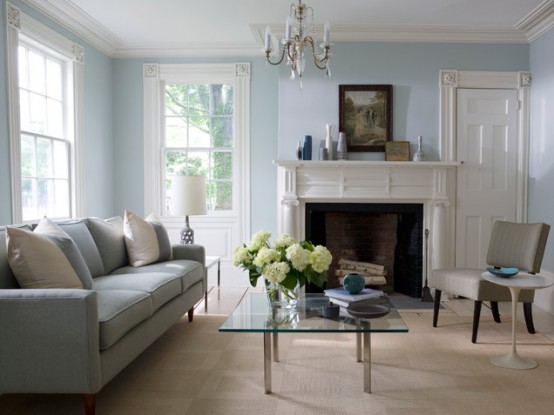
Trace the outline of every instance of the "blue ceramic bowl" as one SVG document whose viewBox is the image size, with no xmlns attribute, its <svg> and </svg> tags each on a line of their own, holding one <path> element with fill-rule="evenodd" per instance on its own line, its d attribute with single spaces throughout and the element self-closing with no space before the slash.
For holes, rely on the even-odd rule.
<svg viewBox="0 0 554 415">
<path fill-rule="evenodd" d="M 508 268 L 488 267 L 487 271 L 496 276 L 504 278 L 508 278 L 515 275 L 519 273 L 519 269 L 517 268 Z"/>
<path fill-rule="evenodd" d="M 343 280 L 343 288 L 351 294 L 356 294 L 360 292 L 365 286 L 365 280 L 363 276 L 359 274 L 355 273 L 351 273 L 346 275 Z"/>
</svg>

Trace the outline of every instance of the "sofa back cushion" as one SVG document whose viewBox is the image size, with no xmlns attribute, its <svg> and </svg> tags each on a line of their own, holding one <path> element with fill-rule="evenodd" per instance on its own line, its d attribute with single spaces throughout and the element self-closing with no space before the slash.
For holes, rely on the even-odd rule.
<svg viewBox="0 0 554 415">
<path fill-rule="evenodd" d="M 92 277 L 88 267 L 79 249 L 71 236 L 55 223 L 45 216 L 34 230 L 34 233 L 43 234 L 49 238 L 64 254 L 77 274 L 82 284 L 85 289 L 92 289 Z"/>
<path fill-rule="evenodd" d="M 0 289 L 10 289 L 19 288 L 17 281 L 14 276 L 8 261 L 6 241 L 6 229 L 3 225 L 0 229 Z M 12 225 L 22 229 L 31 230 L 31 227 L 27 225 Z"/>
<path fill-rule="evenodd" d="M 82 282 L 68 259 L 62 251 L 47 235 L 17 228 L 7 227 L 6 232 L 6 239 L 9 264 L 21 288 L 83 288 Z"/>
<path fill-rule="evenodd" d="M 74 241 L 82 255 L 92 276 L 95 277 L 105 275 L 103 262 L 98 248 L 88 228 L 86 219 L 78 219 L 61 222 L 57 222 L 57 225 L 65 231 Z"/>
<path fill-rule="evenodd" d="M 114 270 L 123 266 L 128 265 L 129 262 L 127 254 L 123 231 L 123 222 L 121 218 L 115 218 L 104 220 L 93 218 L 87 218 L 87 225 L 98 249 L 103 263 L 105 274 L 109 274 Z"/>
</svg>

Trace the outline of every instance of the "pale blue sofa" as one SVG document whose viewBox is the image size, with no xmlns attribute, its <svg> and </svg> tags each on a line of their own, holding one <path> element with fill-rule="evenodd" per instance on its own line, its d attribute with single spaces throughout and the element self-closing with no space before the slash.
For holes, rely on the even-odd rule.
<svg viewBox="0 0 554 415">
<path fill-rule="evenodd" d="M 187 312 L 191 322 L 195 304 L 202 299 L 206 289 L 205 251 L 200 245 L 176 245 L 172 247 L 174 259 L 137 268 L 129 265 L 123 233 L 123 222 L 120 217 L 105 221 L 98 219 L 86 218 L 58 224 L 72 237 L 83 256 L 93 278 L 92 289 L 20 289 L 7 262 L 5 228 L 0 228 L 0 393 L 75 393 L 84 395 L 85 412 L 92 415 L 95 411 L 96 393 Z"/>
</svg>

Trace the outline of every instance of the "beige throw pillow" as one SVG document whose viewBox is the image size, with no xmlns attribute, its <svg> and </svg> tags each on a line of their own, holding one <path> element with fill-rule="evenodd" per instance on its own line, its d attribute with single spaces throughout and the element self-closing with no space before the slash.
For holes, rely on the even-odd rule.
<svg viewBox="0 0 554 415">
<path fill-rule="evenodd" d="M 157 235 L 153 225 L 131 211 L 126 210 L 124 217 L 124 236 L 130 263 L 134 267 L 138 267 L 159 261 L 160 253 Z"/>
<path fill-rule="evenodd" d="M 83 285 L 75 271 L 61 249 L 45 235 L 35 233 L 25 230 L 12 227 L 6 227 L 6 241 L 9 264 L 21 288 L 73 288 L 82 289 Z"/>
</svg>

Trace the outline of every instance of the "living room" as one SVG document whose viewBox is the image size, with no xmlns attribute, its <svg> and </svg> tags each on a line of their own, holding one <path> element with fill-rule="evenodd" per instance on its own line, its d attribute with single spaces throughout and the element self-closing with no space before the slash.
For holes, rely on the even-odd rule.
<svg viewBox="0 0 554 415">
<path fill-rule="evenodd" d="M 457 74 L 460 85 L 473 73 L 510 73 L 521 85 L 523 73 L 531 76 L 517 100 L 528 100 L 527 128 L 522 124 L 524 145 L 519 147 L 518 175 L 526 180 L 517 196 L 514 221 L 554 223 L 551 182 L 554 178 L 552 137 L 554 128 L 550 116 L 554 92 L 553 78 L 554 8 L 553 1 L 518 1 L 486 3 L 493 10 L 479 10 L 468 23 L 454 18 L 468 15 L 468 1 L 453 1 L 450 10 L 440 2 L 425 1 L 428 16 L 450 16 L 443 21 L 425 20 L 408 5 L 396 10 L 400 19 L 380 22 L 371 16 L 378 13 L 345 5 L 330 7 L 331 2 L 311 2 L 320 41 L 324 22 L 331 22 L 331 78 L 308 61 L 302 81 L 290 79 L 290 67 L 283 63 L 277 66 L 267 65 L 263 52 L 265 26 L 271 25 L 273 46 L 283 37 L 290 1 L 261 3 L 265 13 L 252 16 L 239 30 L 243 39 L 233 45 L 225 36 L 210 44 L 212 26 L 201 28 L 187 39 L 161 44 L 147 38 L 159 35 L 155 28 L 164 26 L 163 5 L 157 5 L 149 14 L 163 16 L 153 25 L 110 3 L 78 1 L 1 0 L 2 21 L 8 22 L 8 4 L 82 48 L 82 117 L 80 198 L 72 216 L 108 218 L 121 215 L 127 209 L 144 217 L 153 211 L 163 217 L 162 203 L 153 198 L 162 186 L 161 178 L 154 186 L 158 154 L 146 147 L 154 135 L 149 129 L 145 86 L 152 80 L 144 68 L 159 69 L 157 80 L 164 80 L 173 64 L 207 72 L 219 65 L 246 65 L 248 99 L 239 157 L 241 192 L 236 201 L 239 208 L 233 223 L 213 215 L 190 217 L 198 244 L 205 245 L 207 255 L 221 256 L 221 288 L 248 287 L 248 278 L 232 265 L 233 248 L 249 241 L 252 234 L 261 229 L 277 234 L 288 229 L 283 206 L 283 190 L 278 187 L 281 162 L 295 162 L 298 142 L 308 135 L 313 136 L 313 160 L 319 160 L 319 150 L 326 138 L 325 124 L 334 125 L 334 141 L 338 141 L 341 85 L 392 85 L 392 141 L 409 141 L 410 159 L 417 149 L 417 137 L 422 136 L 425 161 L 457 164 L 461 161 L 446 149 L 454 144 L 445 125 L 449 86 L 441 75 L 446 71 Z M 18 223 L 18 202 L 14 199 L 11 137 L 8 38 L 6 29 L 0 35 L 0 63 L 6 75 L 0 78 L 0 193 L 0 225 Z M 429 267 L 439 264 L 454 265 L 456 252 L 452 212 L 447 209 L 444 228 L 432 227 L 435 214 L 426 213 L 427 228 L 439 231 L 446 244 L 430 239 L 432 251 L 438 262 L 428 261 Z M 99 23 L 92 16 L 120 16 L 120 26 L 136 27 L 135 35 L 146 43 L 141 44 L 107 31 L 110 19 Z M 196 19 L 190 5 L 184 5 L 182 23 L 218 17 L 218 1 L 209 1 Z M 554 288 L 536 291 L 534 305 L 547 313 L 554 314 Z M 385 161 L 385 151 L 349 151 L 349 161 Z M 550 278 L 554 276 L 553 238 L 549 238 L 540 272 Z M 163 218 L 172 242 L 177 242 L 183 218 Z M 225 19 L 232 20 L 244 10 L 259 6 L 249 2 Z M 376 10 L 389 7 L 382 0 L 366 6 Z M 448 192 L 449 209 L 454 209 L 456 195 Z M 215 272 L 210 269 L 209 286 L 215 285 Z M 357 15 L 352 24 L 343 16 Z M 300 239 L 305 229 L 294 230 Z M 508 24 L 497 15 L 507 14 Z M 421 20 L 410 21 L 410 12 Z"/>
</svg>

